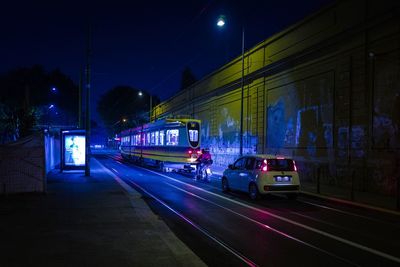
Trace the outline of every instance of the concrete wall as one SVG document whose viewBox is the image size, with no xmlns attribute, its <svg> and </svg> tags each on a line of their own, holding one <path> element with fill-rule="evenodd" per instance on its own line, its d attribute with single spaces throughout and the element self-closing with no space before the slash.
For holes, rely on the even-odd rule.
<svg viewBox="0 0 400 267">
<path fill-rule="evenodd" d="M 355 186 L 358 190 L 395 195 L 396 180 L 400 175 L 400 136 L 400 14 L 397 1 L 375 1 L 353 0 L 338 2 L 265 40 L 245 53 L 244 121 L 244 153 L 277 153 L 294 157 L 299 164 L 303 181 L 315 181 L 317 167 L 321 170 L 321 182 L 345 187 L 349 185 L 351 172 L 356 169 Z M 240 109 L 241 97 L 241 57 L 238 57 L 195 84 L 154 108 L 151 117 L 157 118 L 179 114 L 187 114 L 202 120 L 202 147 L 210 147 L 216 164 L 226 165 L 238 157 L 239 149 Z"/>
</svg>

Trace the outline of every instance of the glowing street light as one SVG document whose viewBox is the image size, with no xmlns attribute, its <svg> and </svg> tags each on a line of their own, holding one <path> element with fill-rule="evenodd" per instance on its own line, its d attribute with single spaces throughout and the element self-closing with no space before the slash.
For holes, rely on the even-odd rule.
<svg viewBox="0 0 400 267">
<path fill-rule="evenodd" d="M 225 17 L 224 16 L 220 16 L 217 21 L 217 26 L 222 27 L 225 25 Z"/>
</svg>

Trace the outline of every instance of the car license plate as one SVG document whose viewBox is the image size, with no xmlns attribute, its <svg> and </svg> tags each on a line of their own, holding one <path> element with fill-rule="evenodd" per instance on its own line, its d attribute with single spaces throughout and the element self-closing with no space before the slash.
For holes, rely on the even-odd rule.
<svg viewBox="0 0 400 267">
<path fill-rule="evenodd" d="M 276 182 L 290 182 L 291 180 L 291 176 L 274 176 Z"/>
</svg>

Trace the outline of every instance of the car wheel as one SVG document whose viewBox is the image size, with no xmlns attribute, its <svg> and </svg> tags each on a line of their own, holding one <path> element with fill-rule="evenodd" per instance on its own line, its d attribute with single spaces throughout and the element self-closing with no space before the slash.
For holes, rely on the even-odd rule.
<svg viewBox="0 0 400 267">
<path fill-rule="evenodd" d="M 255 183 L 251 183 L 249 186 L 249 195 L 252 200 L 256 200 L 259 199 L 259 194 L 258 189 Z"/>
<path fill-rule="evenodd" d="M 228 181 L 226 177 L 223 177 L 222 180 L 221 185 L 222 183 L 222 191 L 224 192 L 228 192 L 230 191 L 229 186 L 229 185 Z"/>
<path fill-rule="evenodd" d="M 286 195 L 289 200 L 296 200 L 298 196 L 298 194 L 296 193 L 289 193 Z"/>
</svg>

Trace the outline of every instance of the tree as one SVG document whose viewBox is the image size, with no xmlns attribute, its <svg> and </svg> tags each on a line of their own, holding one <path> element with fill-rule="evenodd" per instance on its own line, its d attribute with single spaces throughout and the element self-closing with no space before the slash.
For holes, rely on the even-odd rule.
<svg viewBox="0 0 400 267">
<path fill-rule="evenodd" d="M 47 73 L 41 65 L 34 65 L 34 66 L 15 69 L 0 75 L 0 105 L 2 105 L 2 112 L 0 123 L 5 125 L 0 125 L 2 140 L 3 143 L 11 141 L 15 141 L 15 136 L 22 137 L 31 134 L 32 130 L 39 124 L 51 124 L 76 126 L 77 122 L 78 100 L 78 88 L 70 78 L 57 69 Z M 15 129 L 9 129 L 13 124 Z M 50 122 L 49 118 L 53 119 Z"/>
<path fill-rule="evenodd" d="M 185 67 L 182 73 L 181 86 L 181 90 L 183 90 L 187 88 L 196 82 L 197 80 L 196 78 L 189 67 Z"/>
<path fill-rule="evenodd" d="M 150 95 L 137 89 L 127 86 L 118 86 L 113 88 L 101 96 L 97 105 L 97 109 L 110 137 L 124 129 L 135 127 L 148 121 L 146 114 L 147 115 L 150 108 L 149 105 L 149 99 Z M 139 96 L 139 92 L 143 92 L 143 96 Z"/>
</svg>

